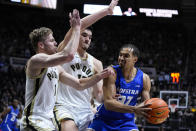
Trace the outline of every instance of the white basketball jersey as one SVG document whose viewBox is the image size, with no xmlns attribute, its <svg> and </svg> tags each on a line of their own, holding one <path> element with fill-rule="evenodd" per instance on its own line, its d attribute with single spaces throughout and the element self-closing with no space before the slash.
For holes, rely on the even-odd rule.
<svg viewBox="0 0 196 131">
<path fill-rule="evenodd" d="M 90 88 L 80 91 L 77 90 L 72 87 L 71 87 L 60 82 L 60 85 L 58 89 L 57 103 L 55 104 L 59 105 L 63 105 L 75 107 L 84 108 L 90 108 L 90 102 L 92 95 L 92 88 Z M 71 62 L 67 63 L 64 64 L 63 67 L 64 68 L 66 72 L 79 79 L 82 78 L 84 78 L 92 76 L 94 74 L 93 67 L 93 55 L 92 57 L 89 53 L 87 59 L 83 60 L 80 57 L 77 53 L 74 56 L 74 58 Z"/>
<path fill-rule="evenodd" d="M 58 87 L 59 75 L 58 71 L 56 67 L 49 67 L 43 71 L 39 77 L 33 78 L 28 78 L 30 77 L 26 76 L 26 85 L 25 102 L 25 106 L 24 115 L 28 116 L 36 114 L 37 115 L 43 116 L 47 118 L 53 118 L 53 110 L 56 99 L 57 87 Z"/>
</svg>

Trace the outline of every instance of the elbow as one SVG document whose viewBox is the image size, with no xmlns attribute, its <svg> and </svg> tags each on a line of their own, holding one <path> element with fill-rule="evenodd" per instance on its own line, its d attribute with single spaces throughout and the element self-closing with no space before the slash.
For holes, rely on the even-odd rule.
<svg viewBox="0 0 196 131">
<path fill-rule="evenodd" d="M 77 86 L 79 87 L 75 88 L 76 90 L 80 91 L 84 90 L 81 86 Z"/>
<path fill-rule="evenodd" d="M 65 49 L 61 52 L 60 53 L 60 54 L 63 58 L 65 62 L 71 62 L 73 59 L 75 54 L 76 53 L 72 51 L 67 49 Z"/>
<path fill-rule="evenodd" d="M 104 101 L 104 105 L 107 111 L 108 110 L 112 110 L 111 107 L 110 103 L 108 101 Z"/>
</svg>

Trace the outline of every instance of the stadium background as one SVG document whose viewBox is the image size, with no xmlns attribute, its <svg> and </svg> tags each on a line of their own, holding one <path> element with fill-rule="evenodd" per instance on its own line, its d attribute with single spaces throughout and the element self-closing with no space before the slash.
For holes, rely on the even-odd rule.
<svg viewBox="0 0 196 131">
<path fill-rule="evenodd" d="M 196 0 L 165 0 L 164 2 L 161 0 L 149 0 L 145 1 L 139 0 L 134 0 L 130 1 L 126 0 L 120 0 L 119 5 L 125 9 L 129 5 L 133 7 L 137 12 L 140 7 L 153 8 L 175 9 L 179 11 L 179 15 L 171 18 L 151 17 L 147 17 L 143 15 L 139 15 L 135 17 L 117 16 L 108 16 L 93 25 L 93 38 L 89 52 L 103 62 L 104 68 L 111 64 L 117 64 L 117 60 L 119 49 L 123 44 L 131 42 L 139 48 L 141 52 L 141 57 L 138 61 L 137 66 L 147 72 L 151 77 L 152 86 L 151 91 L 151 97 L 160 97 L 160 91 L 188 91 L 188 104 L 186 108 L 177 108 L 174 112 L 170 112 L 170 116 L 164 124 L 154 125 L 148 123 L 143 119 L 139 117 L 135 120 L 141 130 L 150 131 L 191 131 L 196 131 L 196 127 L 195 123 L 196 119 L 196 50 L 195 46 L 196 42 Z M 83 3 L 100 4 L 109 4 L 110 0 L 93 0 L 95 1 L 87 0 L 82 1 L 74 0 L 57 0 L 57 9 L 51 9 L 14 2 L 13 3 L 8 0 L 1 0 L 0 3 L 0 74 L 0 112 L 8 105 L 9 105 L 13 97 L 17 97 L 24 106 L 25 78 L 24 67 L 27 59 L 34 54 L 27 35 L 35 28 L 43 26 L 51 28 L 53 30 L 55 39 L 59 43 L 63 38 L 69 28 L 68 13 L 74 8 L 79 9 L 81 18 L 87 15 L 83 13 Z M 186 96 L 182 94 L 166 94 L 163 99 L 167 101 L 171 98 L 178 99 L 181 105 L 186 105 Z M 171 73 L 180 73 L 179 82 L 178 82 L 171 77 Z M 176 104 L 174 100 L 172 104 Z"/>
</svg>

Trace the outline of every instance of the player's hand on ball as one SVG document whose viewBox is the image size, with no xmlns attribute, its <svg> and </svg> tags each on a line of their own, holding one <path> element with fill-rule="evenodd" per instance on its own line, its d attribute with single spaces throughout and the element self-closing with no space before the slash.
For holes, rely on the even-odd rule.
<svg viewBox="0 0 196 131">
<path fill-rule="evenodd" d="M 147 112 L 152 110 L 153 109 L 148 107 L 152 104 L 144 104 L 144 102 L 134 107 L 134 113 L 138 115 L 141 115 L 148 118 L 149 116 Z"/>
<path fill-rule="evenodd" d="M 152 98 L 150 99 L 146 101 L 145 100 L 145 104 L 147 104 L 151 103 L 152 104 L 148 107 L 151 108 L 152 108 L 152 110 L 147 112 L 149 115 L 149 117 L 147 117 L 147 121 L 152 124 L 159 124 L 165 122 L 168 117 L 170 111 L 167 104 L 163 99 L 159 98 Z"/>
</svg>

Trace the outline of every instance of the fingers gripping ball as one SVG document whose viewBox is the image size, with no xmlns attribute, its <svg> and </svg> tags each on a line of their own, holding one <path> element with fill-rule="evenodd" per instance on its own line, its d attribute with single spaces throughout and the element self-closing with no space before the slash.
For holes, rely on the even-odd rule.
<svg viewBox="0 0 196 131">
<path fill-rule="evenodd" d="M 152 104 L 148 107 L 153 109 L 152 110 L 147 112 L 149 116 L 147 119 L 148 122 L 154 124 L 159 124 L 165 121 L 168 117 L 169 113 L 169 109 L 167 103 L 163 100 L 159 98 L 152 98 L 148 100 L 144 103 L 146 104 L 150 104 L 150 103 Z"/>
</svg>

